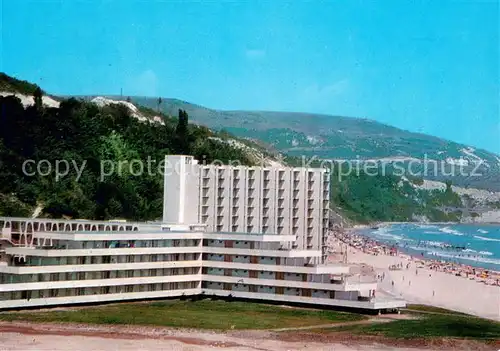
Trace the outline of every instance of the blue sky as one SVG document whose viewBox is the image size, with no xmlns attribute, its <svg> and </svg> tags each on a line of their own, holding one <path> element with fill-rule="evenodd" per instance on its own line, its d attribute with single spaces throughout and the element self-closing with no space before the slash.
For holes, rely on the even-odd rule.
<svg viewBox="0 0 500 351">
<path fill-rule="evenodd" d="M 500 153 L 499 68 L 499 6 L 497 0 L 429 1 L 382 0 L 378 1 L 222 1 L 46 1 L 0 0 L 1 24 L 0 71 L 34 82 L 53 94 L 119 94 L 122 87 L 125 95 L 145 95 L 173 97 L 213 108 L 316 112 L 330 114 L 370 118 L 402 128 L 447 138 Z"/>
</svg>

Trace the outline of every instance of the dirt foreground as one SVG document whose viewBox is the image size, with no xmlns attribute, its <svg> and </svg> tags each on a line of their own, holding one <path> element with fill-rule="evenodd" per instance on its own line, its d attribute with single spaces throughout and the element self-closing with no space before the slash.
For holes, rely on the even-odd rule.
<svg viewBox="0 0 500 351">
<path fill-rule="evenodd" d="M 411 341 L 396 342 L 379 338 L 355 339 L 349 334 L 340 333 L 324 335 L 302 331 L 277 332 L 263 331 L 232 331 L 222 332 L 148 327 L 138 326 L 103 326 L 68 324 L 43 324 L 16 322 L 0 322 L 0 350 L 39 350 L 59 350 L 63 351 L 72 350 L 153 350 L 172 350 L 187 351 L 216 350 L 270 350 L 277 351 L 300 350 L 371 351 L 391 350 L 395 351 L 426 350 L 497 350 L 479 343 L 464 341 L 448 341 L 438 340 L 427 346 L 418 341 Z"/>
</svg>

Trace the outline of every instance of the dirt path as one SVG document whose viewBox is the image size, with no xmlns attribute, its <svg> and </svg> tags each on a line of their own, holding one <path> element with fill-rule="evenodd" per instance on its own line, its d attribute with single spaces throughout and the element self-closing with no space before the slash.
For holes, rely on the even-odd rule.
<svg viewBox="0 0 500 351">
<path fill-rule="evenodd" d="M 298 327 L 291 327 L 285 328 L 271 329 L 268 331 L 277 332 L 295 331 L 304 330 L 320 329 L 329 328 L 341 327 L 345 326 L 362 325 L 377 323 L 383 323 L 390 322 L 390 319 L 380 319 L 374 318 L 365 320 L 348 322 L 334 323 L 317 325 Z"/>
<path fill-rule="evenodd" d="M 65 351 L 69 350 L 76 351 L 99 350 L 134 351 L 138 350 L 159 351 L 167 350 L 190 351 L 220 350 L 235 351 L 287 351 L 291 350 L 346 351 L 415 351 L 415 347 L 420 350 L 492 350 L 476 343 L 464 341 L 465 345 L 455 342 L 438 342 L 432 341 L 432 345 L 428 345 L 429 340 L 420 340 L 400 341 L 374 336 L 359 336 L 344 332 L 311 332 L 310 329 L 328 328 L 338 326 L 388 322 L 395 319 L 408 318 L 408 315 L 383 315 L 366 320 L 315 326 L 295 328 L 284 328 L 280 330 L 240 330 L 218 331 L 187 329 L 178 329 L 148 326 L 116 325 L 92 325 L 61 323 L 0 322 L 0 351 Z"/>
<path fill-rule="evenodd" d="M 476 317 L 469 315 L 460 313 L 460 312 L 455 313 L 451 312 L 452 313 L 448 312 L 428 311 L 422 310 L 407 308 L 403 308 L 402 311 L 412 312 L 425 314 L 442 315 L 447 316 L 466 317 Z"/>
</svg>

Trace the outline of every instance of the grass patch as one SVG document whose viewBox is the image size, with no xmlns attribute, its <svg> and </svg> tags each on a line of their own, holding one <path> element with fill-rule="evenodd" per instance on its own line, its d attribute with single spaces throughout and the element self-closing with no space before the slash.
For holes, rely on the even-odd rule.
<svg viewBox="0 0 500 351">
<path fill-rule="evenodd" d="M 437 307 L 427 305 L 415 304 L 409 304 L 411 305 L 407 305 L 406 310 L 413 311 L 418 311 L 434 313 L 449 314 L 464 316 L 471 316 L 469 315 L 464 313 Z"/>
<path fill-rule="evenodd" d="M 146 303 L 127 303 L 74 309 L 61 311 L 23 312 L 8 312 L 0 313 L 0 320 L 9 321 L 54 322 L 66 322 L 96 324 L 116 324 L 141 325 L 209 329 L 266 329 L 286 327 L 293 327 L 361 320 L 367 318 L 363 315 L 323 310 L 315 310 L 295 308 L 288 308 L 270 305 L 242 302 L 229 302 L 217 300 L 185 301 L 171 300 L 167 301 Z"/>
<path fill-rule="evenodd" d="M 440 338 L 444 337 L 473 339 L 482 340 L 500 340 L 500 323 L 484 319 L 474 317 L 454 315 L 443 315 L 421 314 L 421 318 L 413 320 L 398 320 L 385 323 L 376 323 L 368 325 L 363 325 L 343 326 L 336 328 L 329 328 L 327 332 L 348 332 L 356 334 L 373 335 L 377 335 L 392 338 L 402 338 L 406 339 L 423 338 Z M 324 333 L 326 329 L 316 331 Z"/>
</svg>

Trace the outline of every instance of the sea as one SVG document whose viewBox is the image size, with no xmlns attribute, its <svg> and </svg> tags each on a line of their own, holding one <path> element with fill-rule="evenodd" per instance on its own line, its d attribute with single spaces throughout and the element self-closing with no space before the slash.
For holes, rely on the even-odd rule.
<svg viewBox="0 0 500 351">
<path fill-rule="evenodd" d="M 411 255 L 429 259 L 449 261 L 496 271 L 500 271 L 500 225 L 451 224 L 424 224 L 403 223 L 397 224 L 384 225 L 378 228 L 369 228 L 356 230 L 359 234 L 369 237 L 379 242 L 398 247 L 402 251 Z"/>
</svg>

